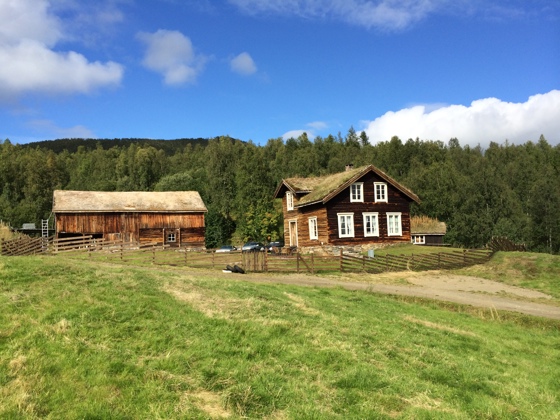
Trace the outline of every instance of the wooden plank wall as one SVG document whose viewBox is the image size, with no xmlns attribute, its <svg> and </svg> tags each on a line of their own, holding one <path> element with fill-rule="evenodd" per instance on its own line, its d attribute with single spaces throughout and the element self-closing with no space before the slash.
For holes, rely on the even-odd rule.
<svg viewBox="0 0 560 420">
<path fill-rule="evenodd" d="M 204 213 L 175 214 L 165 213 L 67 213 L 56 215 L 56 234 L 64 233 L 69 234 L 82 234 L 101 235 L 108 240 L 121 239 L 125 241 L 142 242 L 153 242 L 156 238 L 158 243 L 163 243 L 164 237 L 163 229 L 180 229 L 180 234 L 177 240 L 177 245 L 203 246 L 205 230 Z"/>
</svg>

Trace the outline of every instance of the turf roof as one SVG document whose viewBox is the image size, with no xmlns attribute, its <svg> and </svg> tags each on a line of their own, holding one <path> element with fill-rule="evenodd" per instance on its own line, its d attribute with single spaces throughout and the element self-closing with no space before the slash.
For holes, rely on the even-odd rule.
<svg viewBox="0 0 560 420">
<path fill-rule="evenodd" d="M 309 193 L 303 196 L 295 206 L 298 207 L 319 202 L 326 202 L 370 171 L 374 172 L 387 182 L 398 189 L 413 200 L 419 202 L 418 197 L 411 191 L 372 165 L 368 165 L 352 169 L 342 172 L 321 177 L 299 178 L 291 178 L 283 180 L 283 183 L 291 190 L 296 193 Z"/>
</svg>

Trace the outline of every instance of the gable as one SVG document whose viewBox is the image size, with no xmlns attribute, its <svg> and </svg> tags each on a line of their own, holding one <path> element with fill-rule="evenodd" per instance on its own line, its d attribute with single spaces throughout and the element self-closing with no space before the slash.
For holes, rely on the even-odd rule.
<svg viewBox="0 0 560 420">
<path fill-rule="evenodd" d="M 376 174 L 380 179 L 395 188 L 413 201 L 420 203 L 419 198 L 411 191 L 372 165 L 362 167 L 322 177 L 306 178 L 294 178 L 284 179 L 277 189 L 275 194 L 275 198 L 280 198 L 288 190 L 295 194 L 305 194 L 294 207 L 300 207 L 320 203 L 324 204 L 347 188 L 352 184 L 360 181 L 363 177 L 372 172 Z"/>
</svg>

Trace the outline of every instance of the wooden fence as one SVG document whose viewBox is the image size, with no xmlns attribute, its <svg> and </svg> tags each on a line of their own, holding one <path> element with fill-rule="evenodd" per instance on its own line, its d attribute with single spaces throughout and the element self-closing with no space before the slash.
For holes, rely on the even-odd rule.
<svg viewBox="0 0 560 420">
<path fill-rule="evenodd" d="M 107 241 L 89 236 L 59 239 L 52 238 L 19 238 L 14 240 L 1 242 L 0 255 L 10 256 L 33 255 L 37 254 L 56 255 L 61 254 L 94 260 L 140 265 L 159 265 L 222 269 L 237 266 L 248 272 L 320 273 L 325 272 L 359 272 L 378 273 L 396 271 L 422 271 L 440 269 L 453 269 L 483 263 L 489 260 L 494 253 L 494 249 L 462 250 L 452 250 L 436 253 L 424 253 L 398 256 L 389 254 L 379 257 L 356 256 L 345 254 L 341 250 L 339 255 L 319 256 L 320 255 L 295 253 L 289 254 L 258 252 L 233 252 L 219 253 L 212 250 L 204 251 L 150 244 L 129 243 L 120 241 Z"/>
</svg>

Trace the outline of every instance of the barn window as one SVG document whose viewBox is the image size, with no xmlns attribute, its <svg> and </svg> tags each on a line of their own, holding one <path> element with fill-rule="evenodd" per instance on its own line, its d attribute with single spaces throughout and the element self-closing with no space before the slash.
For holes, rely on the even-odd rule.
<svg viewBox="0 0 560 420">
<path fill-rule="evenodd" d="M 425 236 L 423 235 L 413 235 L 412 238 L 412 243 L 415 244 L 425 244 Z"/>
<path fill-rule="evenodd" d="M 172 243 L 176 242 L 176 236 L 175 232 L 168 232 L 166 236 L 166 238 L 168 243 Z"/>
<path fill-rule="evenodd" d="M 402 232 L 401 213 L 387 213 L 388 236 L 402 236 Z"/>
<path fill-rule="evenodd" d="M 350 201 L 353 202 L 362 202 L 364 201 L 363 194 L 363 183 L 355 183 L 351 185 L 350 190 Z"/>
<path fill-rule="evenodd" d="M 318 240 L 318 236 L 317 217 L 313 217 L 308 219 L 309 225 L 309 232 L 310 240 Z"/>
<path fill-rule="evenodd" d="M 374 183 L 375 195 L 375 202 L 388 202 L 387 191 L 387 184 L 385 183 L 380 182 L 376 182 Z"/>
<path fill-rule="evenodd" d="M 291 192 L 287 192 L 286 195 L 287 206 L 287 210 L 294 210 L 293 194 Z"/>
<path fill-rule="evenodd" d="M 364 236 L 366 237 L 379 236 L 378 219 L 378 213 L 363 213 L 364 232 Z"/>
<path fill-rule="evenodd" d="M 344 237 L 354 237 L 354 228 L 353 213 L 338 213 L 338 225 L 339 237 L 343 238 Z"/>
</svg>

